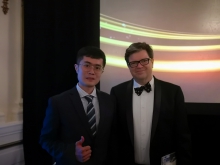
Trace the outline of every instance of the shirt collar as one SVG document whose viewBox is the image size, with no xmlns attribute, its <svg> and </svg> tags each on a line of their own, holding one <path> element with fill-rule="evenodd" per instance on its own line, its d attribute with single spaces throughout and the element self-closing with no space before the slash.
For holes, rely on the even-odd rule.
<svg viewBox="0 0 220 165">
<path fill-rule="evenodd" d="M 87 96 L 88 95 L 92 95 L 93 97 L 97 97 L 96 92 L 96 87 L 94 87 L 94 89 L 92 93 L 90 94 L 89 94 L 86 92 L 81 88 L 80 87 L 78 84 L 78 82 L 76 87 L 79 94 L 81 98 Z"/>
<path fill-rule="evenodd" d="M 133 79 L 133 87 L 135 88 L 143 86 L 141 85 L 134 80 L 136 79 Z M 152 78 L 150 82 L 149 82 L 152 88 L 154 85 L 154 77 L 152 75 Z"/>
</svg>

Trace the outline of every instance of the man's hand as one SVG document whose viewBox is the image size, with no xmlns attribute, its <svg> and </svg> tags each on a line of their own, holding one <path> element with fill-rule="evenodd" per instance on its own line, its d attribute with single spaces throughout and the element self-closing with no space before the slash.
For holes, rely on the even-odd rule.
<svg viewBox="0 0 220 165">
<path fill-rule="evenodd" d="M 85 162 L 90 159 L 91 155 L 91 148 L 92 147 L 88 146 L 83 147 L 82 145 L 84 141 L 84 137 L 82 136 L 81 135 L 81 139 L 75 143 L 75 151 L 76 159 L 80 162 Z"/>
</svg>

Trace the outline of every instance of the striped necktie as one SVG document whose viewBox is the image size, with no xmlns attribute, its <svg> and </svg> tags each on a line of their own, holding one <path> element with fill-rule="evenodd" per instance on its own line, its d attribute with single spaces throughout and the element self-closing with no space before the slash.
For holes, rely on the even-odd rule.
<svg viewBox="0 0 220 165">
<path fill-rule="evenodd" d="M 88 101 L 87 110 L 87 116 L 89 125 L 92 132 L 93 137 L 96 133 L 96 124 L 95 111 L 94 106 L 92 102 L 93 96 L 89 95 L 87 95 L 86 97 L 85 95 L 85 99 Z"/>
</svg>

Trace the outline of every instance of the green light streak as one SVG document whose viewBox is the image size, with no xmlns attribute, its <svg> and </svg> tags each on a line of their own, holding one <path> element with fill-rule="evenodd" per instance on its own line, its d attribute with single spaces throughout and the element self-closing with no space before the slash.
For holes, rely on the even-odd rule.
<svg viewBox="0 0 220 165">
<path fill-rule="evenodd" d="M 184 52 L 193 51 L 207 51 L 220 50 L 220 45 L 215 45 L 199 46 L 167 46 L 155 45 L 151 45 L 154 50 L 159 51 L 169 51 L 169 52 L 173 51 L 177 52 L 179 51 L 183 52 L 184 50 Z M 132 44 L 131 42 L 121 41 L 108 38 L 102 37 L 100 35 L 100 42 L 106 44 L 113 45 L 121 47 L 125 47 L 126 48 L 131 44 Z"/>
<path fill-rule="evenodd" d="M 111 45 L 114 45 L 122 47 L 128 47 L 131 43 L 132 42 L 121 41 L 108 38 L 102 37 L 100 35 L 100 42 L 103 43 Z"/>
<path fill-rule="evenodd" d="M 106 55 L 106 61 L 107 65 L 118 67 L 123 68 L 127 68 L 127 65 L 124 58 L 119 57 L 110 55 Z"/>
<path fill-rule="evenodd" d="M 107 29 L 109 30 L 116 31 L 122 33 L 130 34 L 144 37 L 161 38 L 166 39 L 185 40 L 209 40 L 220 39 L 220 35 L 206 35 L 188 34 L 180 33 L 168 32 L 156 30 L 147 29 L 146 27 L 144 28 L 143 28 L 138 25 L 133 26 L 130 22 L 129 24 L 128 22 L 124 24 L 123 22 L 124 22 L 123 20 L 119 20 L 109 17 L 108 18 L 111 18 L 109 19 L 107 19 L 102 17 L 100 17 L 100 24 L 101 28 Z M 120 21 L 119 23 L 110 19 L 114 19 L 115 20 Z M 108 17 L 103 15 L 101 16 Z"/>
</svg>

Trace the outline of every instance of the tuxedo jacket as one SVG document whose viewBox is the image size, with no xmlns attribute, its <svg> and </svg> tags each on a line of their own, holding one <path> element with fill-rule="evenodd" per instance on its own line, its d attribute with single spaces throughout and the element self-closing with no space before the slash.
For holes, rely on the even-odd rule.
<svg viewBox="0 0 220 165">
<path fill-rule="evenodd" d="M 75 143 L 81 139 L 81 136 L 84 136 L 85 140 L 83 144 L 85 146 L 90 145 L 92 151 L 91 158 L 87 162 L 83 163 L 85 165 L 103 165 L 107 160 L 108 150 L 110 143 L 111 138 L 113 137 L 115 128 L 114 121 L 115 106 L 114 101 L 110 95 L 100 91 L 99 92 L 98 88 L 96 93 L 99 101 L 100 117 L 99 123 L 95 137 L 93 137 L 91 132 L 82 102 L 76 87 L 72 89 L 64 92 L 58 95 L 54 96 L 49 99 L 45 117 L 42 130 L 41 129 L 40 142 L 42 148 L 46 150 L 55 160 L 57 165 L 76 165 L 81 163 L 76 160 L 75 153 Z"/>
<path fill-rule="evenodd" d="M 153 112 L 151 133 L 150 146 L 150 165 L 161 165 L 161 157 L 176 152 L 177 165 L 187 165 L 191 164 L 191 139 L 187 121 L 187 114 L 186 109 L 184 103 L 184 97 L 181 89 L 179 86 L 166 82 L 159 80 L 154 77 L 154 97 Z M 133 86 L 133 78 L 132 80 L 122 83 L 112 88 L 110 94 L 116 98 L 116 107 L 118 126 L 118 136 L 122 141 L 119 146 L 119 160 L 123 161 L 126 165 L 133 165 L 135 161 L 134 158 L 134 134 L 132 102 Z"/>
</svg>

